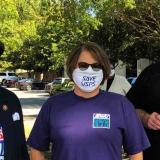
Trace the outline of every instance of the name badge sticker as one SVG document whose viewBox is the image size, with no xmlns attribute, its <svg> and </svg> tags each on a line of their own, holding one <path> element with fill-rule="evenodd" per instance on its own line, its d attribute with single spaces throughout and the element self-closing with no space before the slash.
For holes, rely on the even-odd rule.
<svg viewBox="0 0 160 160">
<path fill-rule="evenodd" d="M 95 128 L 103 128 L 110 129 L 110 114 L 105 114 L 97 113 L 93 113 L 93 123 L 92 127 Z"/>
<path fill-rule="evenodd" d="M 16 113 L 12 114 L 12 117 L 13 121 L 17 121 L 20 120 L 20 116 L 18 112 L 14 112 Z"/>
</svg>

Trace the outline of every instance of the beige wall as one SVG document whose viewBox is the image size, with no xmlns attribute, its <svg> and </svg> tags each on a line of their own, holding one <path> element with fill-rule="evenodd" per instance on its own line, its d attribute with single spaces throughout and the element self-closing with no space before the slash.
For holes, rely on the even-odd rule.
<svg viewBox="0 0 160 160">
<path fill-rule="evenodd" d="M 115 69 L 116 74 L 119 75 L 124 76 L 125 78 L 126 74 L 126 66 L 123 62 L 119 60 L 118 63 L 118 64 Z"/>
<path fill-rule="evenodd" d="M 137 77 L 144 69 L 145 68 L 151 64 L 153 62 L 151 60 L 144 58 L 140 58 L 142 59 L 137 60 Z"/>
</svg>

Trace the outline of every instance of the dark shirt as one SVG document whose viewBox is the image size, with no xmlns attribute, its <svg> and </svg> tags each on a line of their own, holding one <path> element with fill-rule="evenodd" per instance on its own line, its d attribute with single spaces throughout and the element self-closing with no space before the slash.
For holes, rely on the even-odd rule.
<svg viewBox="0 0 160 160">
<path fill-rule="evenodd" d="M 72 91 L 49 98 L 43 106 L 39 114 L 32 131 L 30 136 L 28 142 L 30 146 L 41 151 L 47 150 L 51 141 L 53 143 L 52 150 L 52 160 L 121 160 L 121 147 L 123 144 L 127 151 L 131 155 L 142 151 L 149 146 L 149 143 L 145 133 L 142 125 L 136 115 L 134 108 L 130 102 L 124 97 L 120 95 L 114 93 L 110 93 L 105 91 L 101 91 L 97 96 L 90 98 L 86 99 L 78 96 Z"/>
<path fill-rule="evenodd" d="M 23 118 L 22 113 L 21 106 L 19 101 L 15 94 L 6 89 L 2 87 L 0 87 L 0 127 L 2 128 L 1 131 L 3 130 L 4 142 L 4 160 L 29 160 L 29 158 L 26 145 L 25 138 L 23 122 Z"/>
<path fill-rule="evenodd" d="M 151 65 L 145 69 L 144 70 L 139 76 L 138 78 L 132 87 L 126 95 L 129 100 L 134 104 L 135 108 L 139 109 L 143 109 L 145 111 L 149 113 L 151 113 L 155 112 L 160 113 L 160 62 Z M 153 130 L 146 128 L 145 129 L 151 144 L 151 147 L 144 152 L 144 160 L 159 160 L 160 158 L 160 131 L 158 130 Z"/>
<path fill-rule="evenodd" d="M 156 112 L 160 113 L 160 64 L 159 62 L 155 64 L 153 64 L 148 67 L 140 74 L 132 88 L 129 91 L 126 96 L 127 96 L 128 99 L 134 104 L 135 108 L 139 108 L 144 110 L 149 113 Z"/>
</svg>

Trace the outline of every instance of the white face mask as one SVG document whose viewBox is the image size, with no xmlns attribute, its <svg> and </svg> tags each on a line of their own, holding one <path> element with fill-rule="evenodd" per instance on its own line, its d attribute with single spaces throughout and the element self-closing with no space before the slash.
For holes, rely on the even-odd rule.
<svg viewBox="0 0 160 160">
<path fill-rule="evenodd" d="M 87 69 L 83 71 L 78 68 L 76 68 L 73 72 L 72 77 L 73 75 L 73 79 L 76 85 L 83 91 L 87 92 L 91 92 L 97 88 L 101 83 L 103 79 L 103 73 L 102 69 L 98 71 L 93 71 L 92 67 L 90 66 L 89 65 L 88 69 Z"/>
<path fill-rule="evenodd" d="M 115 72 L 115 69 L 111 69 L 109 77 L 110 77 L 114 76 Z"/>
</svg>

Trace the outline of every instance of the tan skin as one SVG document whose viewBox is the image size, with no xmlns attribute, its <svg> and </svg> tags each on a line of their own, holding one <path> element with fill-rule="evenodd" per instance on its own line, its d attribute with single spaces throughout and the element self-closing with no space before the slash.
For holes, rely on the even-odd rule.
<svg viewBox="0 0 160 160">
<path fill-rule="evenodd" d="M 82 91 L 76 84 L 74 90 L 74 91 L 76 95 L 81 96 L 79 97 L 90 98 L 96 96 L 98 93 L 99 95 L 100 86 L 99 86 L 93 91 L 89 93 L 87 92 Z M 80 62 L 85 62 L 89 64 L 95 63 L 97 62 L 89 52 L 85 50 L 85 51 L 82 52 L 79 57 L 77 64 Z M 44 153 L 32 148 L 31 149 L 31 160 L 45 160 L 44 155 Z M 143 156 L 142 152 L 135 154 L 130 156 L 131 160 L 143 160 Z"/>
<path fill-rule="evenodd" d="M 160 130 L 160 114 L 156 112 L 154 112 L 150 114 L 141 109 L 136 109 L 137 112 L 144 126 L 149 129 L 154 130 Z"/>
</svg>

